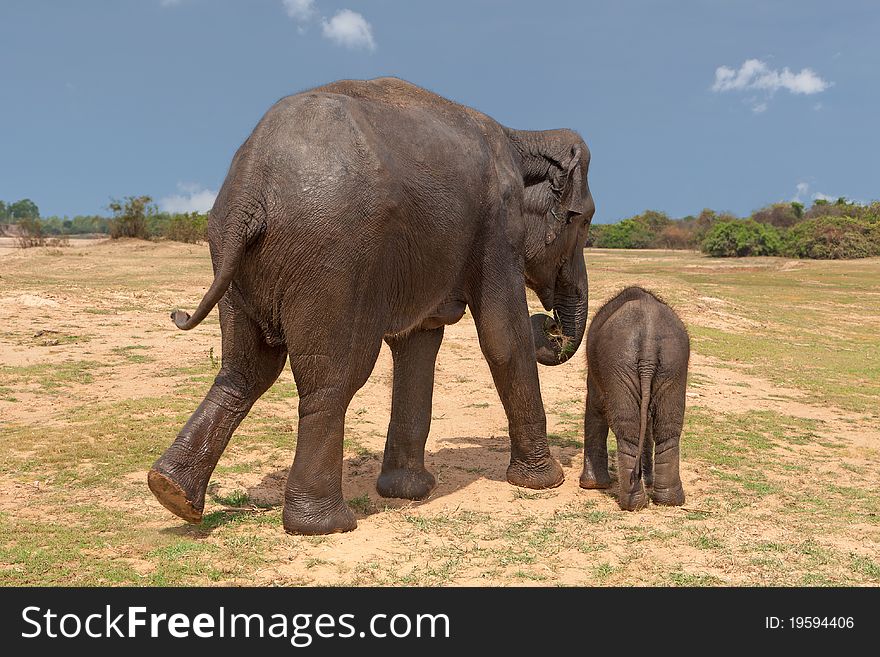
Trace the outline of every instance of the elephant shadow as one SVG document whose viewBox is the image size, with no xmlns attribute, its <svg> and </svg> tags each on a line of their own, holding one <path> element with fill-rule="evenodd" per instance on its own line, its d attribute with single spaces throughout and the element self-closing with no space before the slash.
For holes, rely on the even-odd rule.
<svg viewBox="0 0 880 657">
<path fill-rule="evenodd" d="M 345 458 L 343 462 L 343 493 L 358 520 L 387 509 L 414 508 L 461 490 L 481 479 L 506 482 L 506 471 L 509 461 L 510 443 L 507 435 L 489 436 L 462 436 L 443 439 L 437 449 L 425 451 L 426 466 L 437 478 L 437 486 L 426 500 L 416 501 L 397 498 L 382 498 L 376 491 L 376 481 L 381 470 L 382 452 L 368 451 Z M 279 508 L 283 505 L 285 488 L 290 466 L 268 471 L 259 482 L 246 488 L 250 509 L 219 509 L 206 514 L 204 521 L 197 525 L 183 525 L 162 530 L 174 534 L 207 536 L 216 528 L 241 517 Z M 551 451 L 564 467 L 570 468 L 575 458 L 582 454 L 582 446 L 573 441 L 565 441 L 560 445 L 550 438 Z M 617 487 L 616 458 L 610 458 L 609 469 L 612 479 L 611 488 L 599 492 L 616 499 Z"/>
<path fill-rule="evenodd" d="M 343 493 L 357 518 L 361 519 L 384 510 L 404 507 L 417 508 L 423 504 L 454 493 L 481 479 L 505 482 L 510 450 L 510 441 L 506 435 L 488 437 L 464 436 L 443 439 L 438 449 L 425 451 L 426 468 L 436 476 L 437 486 L 426 500 L 417 501 L 395 498 L 382 498 L 376 491 L 376 481 L 381 470 L 382 452 L 367 452 L 345 458 L 343 464 Z M 246 489 L 252 504 L 262 508 L 274 508 L 282 506 L 289 466 L 266 473 L 260 482 Z M 566 467 L 571 467 L 574 457 L 582 452 L 582 447 L 570 445 L 551 447 L 552 454 Z"/>
</svg>

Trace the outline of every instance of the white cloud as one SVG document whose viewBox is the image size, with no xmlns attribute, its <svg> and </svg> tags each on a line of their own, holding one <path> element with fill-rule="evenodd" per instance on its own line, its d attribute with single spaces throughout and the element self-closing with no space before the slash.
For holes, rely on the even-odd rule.
<svg viewBox="0 0 880 657">
<path fill-rule="evenodd" d="M 165 212 L 177 213 L 192 212 L 207 212 L 213 205 L 218 192 L 203 188 L 200 184 L 190 183 L 178 183 L 177 188 L 180 193 L 161 198 L 158 203 L 161 210 Z"/>
<path fill-rule="evenodd" d="M 712 92 L 749 91 L 763 92 L 763 99 L 751 98 L 746 101 L 751 105 L 752 113 L 759 114 L 768 110 L 769 99 L 779 90 L 784 90 L 797 95 L 809 95 L 821 93 L 834 84 L 823 79 L 811 69 L 805 68 L 796 73 L 785 67 L 780 70 L 772 69 L 763 61 L 756 59 L 748 59 L 737 69 L 726 66 L 719 66 L 715 72 L 715 80 L 711 88 Z M 821 103 L 816 103 L 813 109 L 821 109 Z"/>
<path fill-rule="evenodd" d="M 297 32 L 304 35 L 311 24 L 320 22 L 323 36 L 338 45 L 353 49 L 362 48 L 372 51 L 376 49 L 376 45 L 370 23 L 360 14 L 349 9 L 341 9 L 329 20 L 320 12 L 314 0 L 282 0 L 282 4 L 288 16 L 297 23 Z"/>
<path fill-rule="evenodd" d="M 322 35 L 339 45 L 354 49 L 359 48 L 365 48 L 372 51 L 376 48 L 371 26 L 361 14 L 347 9 L 343 9 L 336 13 L 329 21 L 322 19 Z"/>
<path fill-rule="evenodd" d="M 314 0 L 281 0 L 289 17 L 300 22 L 305 22 L 309 20 L 315 15 L 316 11 L 314 4 Z"/>
<path fill-rule="evenodd" d="M 820 192 L 809 194 L 810 186 L 807 182 L 799 182 L 796 186 L 796 194 L 791 200 L 794 202 L 804 203 L 809 199 L 816 201 L 825 201 L 831 203 L 836 203 L 841 195 L 830 195 Z M 847 198 L 848 202 L 860 205 L 867 205 L 865 201 L 857 199 L 851 199 Z"/>
<path fill-rule="evenodd" d="M 813 70 L 806 68 L 797 73 L 792 72 L 788 67 L 778 70 L 770 69 L 765 62 L 757 59 L 750 59 L 745 61 L 738 70 L 725 66 L 717 67 L 715 74 L 715 81 L 712 87 L 713 91 L 717 92 L 751 90 L 761 90 L 772 93 L 780 89 L 784 89 L 794 94 L 802 94 L 809 95 L 824 91 L 833 84 L 819 77 Z"/>
</svg>

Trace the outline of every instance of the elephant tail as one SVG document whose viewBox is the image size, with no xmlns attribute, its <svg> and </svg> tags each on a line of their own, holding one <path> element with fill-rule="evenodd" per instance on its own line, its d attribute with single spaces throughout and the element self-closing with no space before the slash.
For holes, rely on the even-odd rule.
<svg viewBox="0 0 880 657">
<path fill-rule="evenodd" d="M 180 309 L 174 310 L 171 314 L 171 318 L 180 330 L 190 330 L 199 324 L 219 302 L 228 289 L 238 269 L 249 241 L 253 239 L 265 230 L 265 221 L 254 222 L 251 217 L 246 216 L 243 221 L 228 221 L 223 229 L 222 242 L 221 263 L 210 287 L 203 297 L 197 308 L 192 315 Z"/>
<path fill-rule="evenodd" d="M 630 484 L 635 485 L 640 479 L 642 475 L 642 453 L 644 448 L 646 436 L 651 394 L 651 387 L 656 369 L 656 364 L 650 361 L 640 360 L 638 364 L 638 370 L 640 385 L 640 412 L 639 439 L 636 457 L 636 463 L 631 474 Z"/>
</svg>

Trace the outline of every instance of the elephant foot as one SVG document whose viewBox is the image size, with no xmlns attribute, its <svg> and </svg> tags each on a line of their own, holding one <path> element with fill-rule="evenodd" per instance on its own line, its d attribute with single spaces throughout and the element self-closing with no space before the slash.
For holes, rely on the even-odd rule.
<svg viewBox="0 0 880 657">
<path fill-rule="evenodd" d="M 558 487 L 564 480 L 564 475 L 561 465 L 552 456 L 548 456 L 540 461 L 511 461 L 507 471 L 507 481 L 516 486 L 533 489 L 546 489 Z"/>
<path fill-rule="evenodd" d="M 628 492 L 620 491 L 618 501 L 620 508 L 626 511 L 638 511 L 648 506 L 648 498 L 642 482 L 638 481 L 636 486 Z"/>
<path fill-rule="evenodd" d="M 579 484 L 581 488 L 588 489 L 606 489 L 611 487 L 611 478 L 607 471 L 596 474 L 585 468 L 580 477 Z"/>
<path fill-rule="evenodd" d="M 398 469 L 383 469 L 378 478 L 376 488 L 380 496 L 387 498 L 399 498 L 413 500 L 423 500 L 427 499 L 436 486 L 436 480 L 433 474 L 423 468 L 415 469 L 400 468 Z"/>
<path fill-rule="evenodd" d="M 685 496 L 683 488 L 680 484 L 673 488 L 653 488 L 651 495 L 653 502 L 658 505 L 675 506 L 680 506 L 684 504 L 685 500 Z"/>
<path fill-rule="evenodd" d="M 173 479 L 171 475 L 160 472 L 155 467 L 148 472 L 148 486 L 159 502 L 167 509 L 184 520 L 191 523 L 199 523 L 202 519 L 204 504 L 203 495 L 200 504 L 190 501 L 197 496 L 187 494 L 183 488 Z"/>
<path fill-rule="evenodd" d="M 283 511 L 283 526 L 285 531 L 290 534 L 309 535 L 322 535 L 352 531 L 357 527 L 357 521 L 352 511 L 341 497 L 337 500 L 320 500 L 286 499 Z"/>
</svg>

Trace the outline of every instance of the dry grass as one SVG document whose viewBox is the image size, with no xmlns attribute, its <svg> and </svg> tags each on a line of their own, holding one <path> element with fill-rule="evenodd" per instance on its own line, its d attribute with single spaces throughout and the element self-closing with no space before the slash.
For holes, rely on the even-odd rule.
<svg viewBox="0 0 880 657">
<path fill-rule="evenodd" d="M 380 499 L 374 491 L 390 404 L 390 357 L 384 348 L 372 377 L 348 409 L 344 493 L 360 522 L 357 532 L 326 537 L 291 537 L 282 531 L 279 504 L 296 440 L 296 390 L 288 371 L 257 404 L 236 435 L 212 478 L 205 520 L 193 527 L 169 515 L 146 490 L 145 471 L 171 440 L 205 393 L 219 365 L 220 343 L 216 313 L 191 334 L 176 331 L 166 316 L 173 306 L 193 307 L 211 278 L 207 247 L 121 240 L 57 252 L 38 248 L 0 256 L 0 584 L 92 584 L 571 585 L 827 585 L 880 583 L 880 417 L 876 403 L 880 392 L 880 261 L 805 262 L 774 259 L 712 260 L 682 252 L 588 251 L 593 310 L 623 286 L 636 283 L 657 291 L 682 313 L 694 343 L 682 466 L 688 504 L 678 509 L 651 507 L 637 514 L 620 512 L 612 495 L 577 488 L 581 461 L 584 366 L 581 355 L 556 368 L 540 368 L 552 450 L 565 466 L 564 486 L 544 493 L 513 488 L 504 481 L 507 453 L 506 422 L 469 315 L 447 331 L 438 366 L 428 464 L 440 483 L 431 499 L 420 503 Z"/>
</svg>

